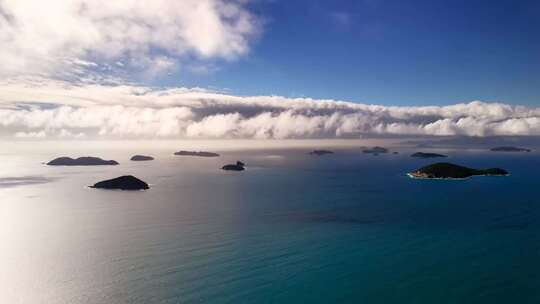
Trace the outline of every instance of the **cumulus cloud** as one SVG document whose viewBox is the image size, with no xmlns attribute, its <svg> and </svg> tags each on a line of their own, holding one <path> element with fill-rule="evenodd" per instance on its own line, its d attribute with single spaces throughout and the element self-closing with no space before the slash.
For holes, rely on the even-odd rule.
<svg viewBox="0 0 540 304">
<path fill-rule="evenodd" d="M 270 139 L 305 138 L 354 138 L 366 135 L 379 136 L 427 135 L 432 136 L 501 136 L 505 135 L 540 136 L 540 108 L 535 108 L 477 101 L 446 106 L 402 107 L 363 104 L 332 100 L 319 100 L 307 98 L 289 98 L 278 96 L 253 96 L 243 97 L 197 88 L 156 88 L 124 83 L 101 84 L 92 81 L 75 83 L 39 78 L 20 78 L 0 81 L 0 133 L 23 138 L 70 138 L 74 137 L 97 138 L 247 138 Z"/>
<path fill-rule="evenodd" d="M 233 59 L 248 52 L 250 43 L 259 30 L 259 23 L 256 17 L 246 9 L 245 1 L 225 0 L 156 0 L 150 1 L 128 0 L 61 0 L 44 2 L 36 0 L 0 0 L 0 66 L 0 74 L 9 75 L 33 75 L 76 76 L 95 69 L 101 72 L 116 67 L 123 67 L 125 63 L 136 68 L 154 68 L 149 73 L 155 73 L 162 69 L 169 70 L 184 58 L 204 60 L 214 58 Z"/>
<path fill-rule="evenodd" d="M 48 135 L 43 131 L 35 132 L 25 132 L 19 131 L 21 132 L 17 132 L 13 135 L 17 138 L 29 139 L 34 138 L 44 138 Z"/>
</svg>

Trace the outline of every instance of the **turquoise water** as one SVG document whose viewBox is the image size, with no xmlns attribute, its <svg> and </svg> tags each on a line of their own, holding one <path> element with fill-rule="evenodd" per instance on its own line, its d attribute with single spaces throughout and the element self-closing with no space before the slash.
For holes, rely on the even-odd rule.
<svg viewBox="0 0 540 304">
<path fill-rule="evenodd" d="M 166 151 L 141 151 L 158 157 L 155 162 L 135 163 L 127 161 L 132 154 L 122 150 L 92 153 L 121 161 L 120 167 L 50 168 L 39 163 L 58 155 L 52 152 L 0 155 L 9 169 L 0 175 L 0 261 L 0 303 L 540 303 L 540 154 L 502 154 L 450 151 L 449 161 L 480 168 L 498 166 L 512 172 L 509 177 L 478 177 L 462 181 L 414 180 L 404 176 L 406 172 L 433 161 L 408 158 L 409 150 L 397 155 L 365 155 L 353 149 L 337 150 L 335 155 L 313 157 L 305 155 L 306 150 L 225 151 L 220 159 L 179 158 Z M 102 179 L 131 173 L 150 183 L 152 188 L 144 192 L 103 191 L 84 187 Z M 223 164 L 237 159 L 244 160 L 249 166 L 246 172 L 223 172 L 217 169 Z"/>
</svg>

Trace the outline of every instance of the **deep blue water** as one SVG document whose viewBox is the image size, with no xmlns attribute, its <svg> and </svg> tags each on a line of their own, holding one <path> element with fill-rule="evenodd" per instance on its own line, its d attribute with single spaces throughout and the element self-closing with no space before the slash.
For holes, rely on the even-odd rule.
<svg viewBox="0 0 540 304">
<path fill-rule="evenodd" d="M 57 154 L 13 155 L 6 153 L 0 157 L 21 169 L 0 175 L 0 258 L 2 262 L 0 303 L 540 303 L 540 154 L 510 154 L 449 151 L 449 161 L 478 168 L 503 167 L 512 173 L 507 177 L 477 177 L 466 180 L 452 181 L 410 179 L 404 173 L 435 161 L 409 158 L 407 150 L 398 155 L 365 155 L 356 150 L 337 150 L 335 155 L 316 157 L 305 155 L 306 150 L 242 151 L 224 152 L 220 159 L 175 158 L 167 151 L 150 151 L 158 160 L 146 163 L 130 163 L 127 151 L 114 151 L 99 155 L 119 160 L 122 164 L 116 167 L 72 168 L 52 168 L 39 164 Z M 84 187 L 102 179 L 127 173 L 133 174 L 149 182 L 153 188 L 144 192 L 103 191 Z M 223 163 L 243 159 L 249 166 L 247 171 L 239 173 L 217 171 Z"/>
</svg>

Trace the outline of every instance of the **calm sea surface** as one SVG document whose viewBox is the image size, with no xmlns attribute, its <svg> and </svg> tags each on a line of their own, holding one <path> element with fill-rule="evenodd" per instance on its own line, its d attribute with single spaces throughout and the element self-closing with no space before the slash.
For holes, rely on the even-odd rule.
<svg viewBox="0 0 540 304">
<path fill-rule="evenodd" d="M 415 180 L 408 178 L 404 173 L 435 161 L 410 158 L 412 150 L 398 149 L 399 155 L 364 155 L 357 149 L 334 149 L 337 154 L 319 157 L 306 155 L 309 149 L 223 151 L 220 158 L 174 157 L 171 150 L 159 148 L 137 151 L 119 148 L 74 150 L 39 149 L 29 149 L 2 149 L 0 156 L 0 303 L 393 303 L 540 303 L 540 153 L 500 154 L 478 151 L 431 151 L 448 153 L 452 162 L 475 167 L 503 167 L 512 173 L 507 177 L 478 177 L 461 181 Z M 125 174 L 132 174 L 151 184 L 151 190 L 131 192 L 88 189 L 86 185 Z M 78 156 L 91 155 L 119 161 L 121 165 L 100 167 L 47 167 L 41 163 L 62 155 Z M 220 166 L 238 159 L 249 164 L 246 172 L 223 172 Z M 149 162 L 130 162 L 128 158 L 137 153 L 154 155 L 157 160 Z"/>
</svg>

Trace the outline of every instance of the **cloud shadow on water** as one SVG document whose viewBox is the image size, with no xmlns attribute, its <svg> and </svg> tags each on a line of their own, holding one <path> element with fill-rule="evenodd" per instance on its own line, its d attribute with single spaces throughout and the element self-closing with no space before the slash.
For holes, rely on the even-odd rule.
<svg viewBox="0 0 540 304">
<path fill-rule="evenodd" d="M 56 179 L 52 178 L 41 176 L 25 176 L 21 177 L 6 177 L 0 178 L 0 189 L 3 188 L 7 188 L 21 186 L 30 185 L 43 184 L 51 182 L 55 180 Z"/>
</svg>

